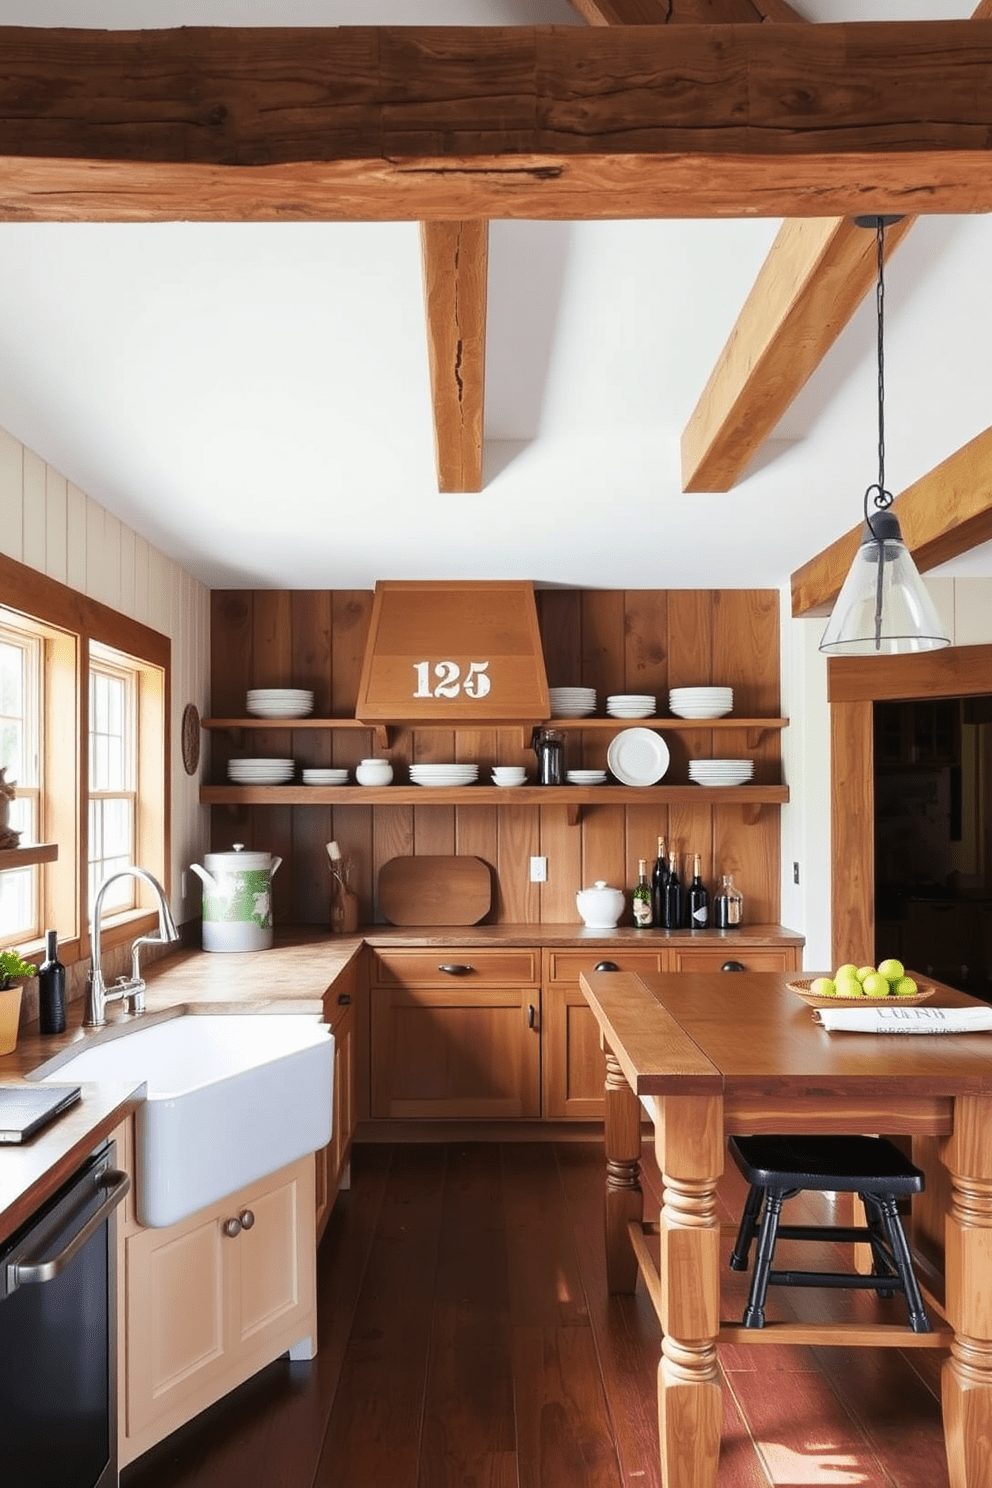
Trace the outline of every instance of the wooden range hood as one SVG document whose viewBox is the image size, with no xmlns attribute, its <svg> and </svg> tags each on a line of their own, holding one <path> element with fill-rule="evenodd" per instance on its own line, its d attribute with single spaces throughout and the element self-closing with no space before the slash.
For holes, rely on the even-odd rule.
<svg viewBox="0 0 992 1488">
<path fill-rule="evenodd" d="M 526 581 L 377 581 L 355 713 L 363 723 L 402 722 L 441 726 L 525 723 L 547 719 L 549 711 L 547 680 L 532 582 Z"/>
</svg>

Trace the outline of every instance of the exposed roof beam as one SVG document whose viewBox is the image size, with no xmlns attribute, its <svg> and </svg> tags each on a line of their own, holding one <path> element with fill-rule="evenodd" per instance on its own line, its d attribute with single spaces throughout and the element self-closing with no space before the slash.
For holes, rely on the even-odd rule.
<svg viewBox="0 0 992 1488">
<path fill-rule="evenodd" d="M 488 221 L 430 222 L 421 225 L 428 347 L 434 416 L 436 461 L 440 492 L 479 492 L 482 487 L 488 248 Z"/>
<path fill-rule="evenodd" d="M 988 428 L 896 497 L 892 509 L 899 518 L 905 542 L 921 572 L 925 572 L 992 539 L 992 428 Z M 840 590 L 858 547 L 862 523 L 858 525 L 791 575 L 792 615 L 797 618 L 833 602 Z"/>
<path fill-rule="evenodd" d="M 782 225 L 681 437 L 683 489 L 690 492 L 729 491 L 875 283 L 877 268 L 876 237 L 849 218 L 791 219 Z M 913 218 L 905 218 L 886 229 L 885 259 L 910 228 Z"/>
<path fill-rule="evenodd" d="M 733 486 L 783 413 L 791 404 L 874 283 L 874 254 L 870 270 L 864 238 L 849 222 L 832 220 L 787 223 L 779 234 L 682 435 L 682 485 L 685 492 L 726 491 Z M 906 218 L 887 232 L 887 253 L 910 228 L 912 219 Z M 972 20 L 992 18 L 992 0 L 980 0 Z"/>
<path fill-rule="evenodd" d="M 784 0 L 570 0 L 573 9 L 591 25 L 602 26 L 691 23 L 699 24 L 760 22 L 765 20 L 805 22 Z"/>
<path fill-rule="evenodd" d="M 131 33 L 0 28 L 0 218 L 10 220 L 468 220 L 497 216 L 538 218 L 803 216 L 992 210 L 992 21 L 781 26 L 235 29 L 199 28 Z"/>
</svg>

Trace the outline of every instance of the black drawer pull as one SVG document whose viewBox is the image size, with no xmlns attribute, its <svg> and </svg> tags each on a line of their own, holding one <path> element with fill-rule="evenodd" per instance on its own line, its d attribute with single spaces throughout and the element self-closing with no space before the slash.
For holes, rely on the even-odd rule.
<svg viewBox="0 0 992 1488">
<path fill-rule="evenodd" d="M 535 1006 L 529 1003 L 528 1008 L 528 1029 L 534 1029 L 536 1025 L 536 1013 Z"/>
<path fill-rule="evenodd" d="M 747 970 L 746 966 L 742 962 L 734 960 L 730 960 L 722 964 L 720 969 L 724 972 L 742 972 Z"/>
<path fill-rule="evenodd" d="M 438 965 L 438 970 L 443 973 L 455 976 L 464 976 L 470 974 L 474 971 L 474 967 L 468 964 L 460 963 L 447 963 Z"/>
<path fill-rule="evenodd" d="M 596 964 L 594 970 L 598 972 L 615 972 L 620 970 L 616 963 L 609 960 L 605 960 Z"/>
<path fill-rule="evenodd" d="M 352 999 L 350 993 L 343 993 L 338 994 L 337 1002 L 339 1006 L 346 1006 L 351 1004 Z"/>
</svg>

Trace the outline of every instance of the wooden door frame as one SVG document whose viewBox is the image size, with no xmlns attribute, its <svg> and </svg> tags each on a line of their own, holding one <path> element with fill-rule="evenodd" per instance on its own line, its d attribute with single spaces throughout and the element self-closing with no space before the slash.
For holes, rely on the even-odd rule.
<svg viewBox="0 0 992 1488">
<path fill-rule="evenodd" d="M 827 684 L 831 732 L 831 923 L 832 961 L 835 966 L 848 961 L 861 965 L 874 959 L 875 913 L 873 703 L 992 694 L 992 645 L 974 645 L 903 656 L 833 658 L 828 661 Z"/>
</svg>

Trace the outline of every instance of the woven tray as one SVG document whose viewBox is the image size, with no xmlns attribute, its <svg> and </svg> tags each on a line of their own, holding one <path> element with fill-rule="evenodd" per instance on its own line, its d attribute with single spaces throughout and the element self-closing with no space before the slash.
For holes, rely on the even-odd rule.
<svg viewBox="0 0 992 1488">
<path fill-rule="evenodd" d="M 896 1004 L 903 1006 L 909 1006 L 920 1003 L 932 997 L 936 989 L 932 986 L 918 983 L 919 991 L 913 996 L 895 996 L 891 994 L 885 997 L 874 998 L 866 996 L 854 998 L 845 998 L 813 994 L 810 990 L 811 983 L 818 978 L 796 978 L 788 981 L 787 986 L 801 997 L 808 1005 L 816 1007 L 829 1007 L 880 1006 Z"/>
</svg>

